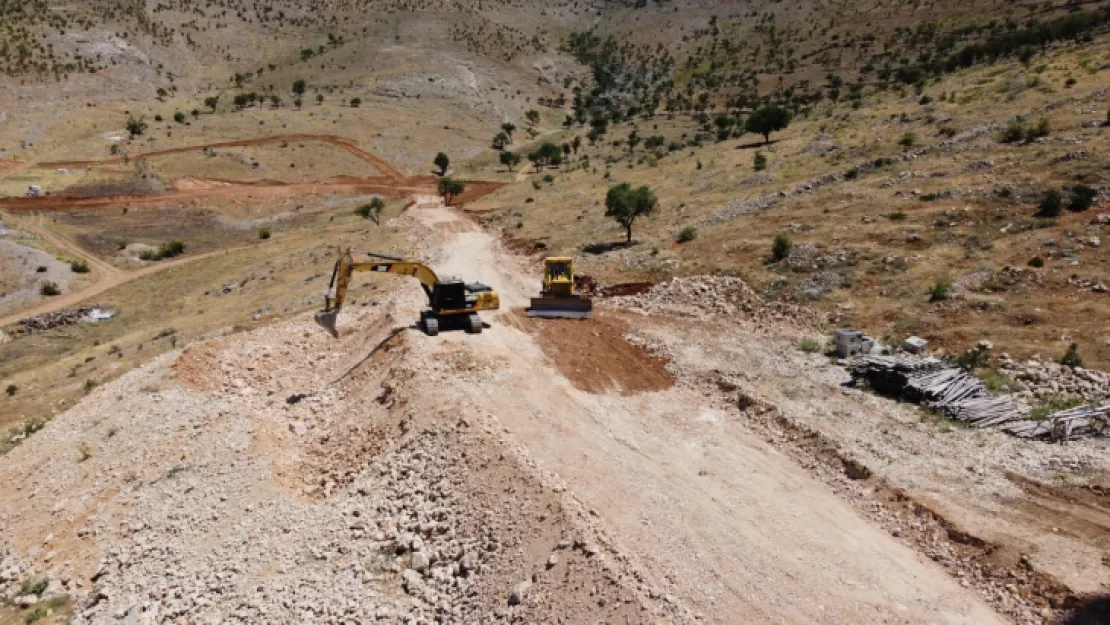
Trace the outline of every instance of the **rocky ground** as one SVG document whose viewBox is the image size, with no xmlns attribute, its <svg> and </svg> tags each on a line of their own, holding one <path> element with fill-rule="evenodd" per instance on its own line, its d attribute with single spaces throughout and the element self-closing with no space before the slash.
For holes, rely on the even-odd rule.
<svg viewBox="0 0 1110 625">
<path fill-rule="evenodd" d="M 74 597 L 75 623 L 319 622 L 476 623 L 503 622 L 640 622 L 862 623 L 1047 623 L 1081 595 L 1105 588 L 1106 508 L 1101 482 L 1107 473 L 1105 442 L 1084 441 L 1063 447 L 1018 441 L 993 432 L 945 431 L 914 409 L 839 387 L 848 375 L 825 357 L 797 350 L 800 338 L 817 335 L 819 320 L 784 304 L 767 305 L 741 281 L 729 277 L 672 280 L 640 295 L 610 298 L 597 321 L 531 327 L 512 310 L 486 317 L 491 326 L 479 336 L 448 332 L 431 339 L 412 329 L 423 295 L 410 281 L 391 294 L 345 308 L 337 341 L 303 317 L 175 350 L 101 388 L 0 459 L 0 589 L 15 605 L 36 606 L 62 594 Z M 398 219 L 440 271 L 493 284 L 507 308 L 522 306 L 538 282 L 489 235 L 450 211 L 425 201 Z M 630 369 L 666 360 L 657 384 L 638 388 L 614 371 L 611 385 L 588 386 L 561 362 L 584 338 L 627 327 L 630 348 L 597 366 Z"/>
</svg>

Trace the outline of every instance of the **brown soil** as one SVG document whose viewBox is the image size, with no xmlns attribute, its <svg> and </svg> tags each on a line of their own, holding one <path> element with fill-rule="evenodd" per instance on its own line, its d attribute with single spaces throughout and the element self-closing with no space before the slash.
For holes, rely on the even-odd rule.
<svg viewBox="0 0 1110 625">
<path fill-rule="evenodd" d="M 595 394 L 617 392 L 623 396 L 664 390 L 673 386 L 674 378 L 666 368 L 668 361 L 628 342 L 625 337 L 631 326 L 619 313 L 595 310 L 591 320 L 543 319 L 528 318 L 524 311 L 517 309 L 510 314 L 509 323 L 533 335 L 547 356 L 553 361 L 560 372 L 578 389 Z"/>
</svg>

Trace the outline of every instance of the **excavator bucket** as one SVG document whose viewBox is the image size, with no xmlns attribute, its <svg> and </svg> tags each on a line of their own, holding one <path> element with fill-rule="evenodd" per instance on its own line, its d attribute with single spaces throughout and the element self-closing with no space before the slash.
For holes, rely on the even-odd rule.
<svg viewBox="0 0 1110 625">
<path fill-rule="evenodd" d="M 338 310 L 325 310 L 315 313 L 315 319 L 316 323 L 325 329 L 334 337 L 338 338 L 338 333 L 336 325 Z"/>
<path fill-rule="evenodd" d="M 575 295 L 566 297 L 552 296 L 544 296 L 531 298 L 531 304 L 527 312 L 527 317 L 580 319 L 592 319 L 592 300 Z"/>
</svg>

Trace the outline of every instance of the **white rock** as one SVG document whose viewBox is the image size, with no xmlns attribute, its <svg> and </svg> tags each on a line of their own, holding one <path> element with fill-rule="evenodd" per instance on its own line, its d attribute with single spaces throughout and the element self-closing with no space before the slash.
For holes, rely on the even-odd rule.
<svg viewBox="0 0 1110 625">
<path fill-rule="evenodd" d="M 412 554 L 412 558 L 410 564 L 411 568 L 421 573 L 425 572 L 430 564 L 428 556 L 422 551 L 417 551 Z"/>
<path fill-rule="evenodd" d="M 514 587 L 510 593 L 508 599 L 509 605 L 518 605 L 523 602 L 531 588 L 532 582 L 528 580 L 525 580 Z"/>
</svg>

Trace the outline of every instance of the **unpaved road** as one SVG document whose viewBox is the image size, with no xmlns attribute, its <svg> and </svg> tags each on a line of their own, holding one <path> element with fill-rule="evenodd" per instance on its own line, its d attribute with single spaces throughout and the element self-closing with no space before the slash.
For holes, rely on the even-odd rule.
<svg viewBox="0 0 1110 625">
<path fill-rule="evenodd" d="M 736 424 L 729 423 L 726 409 L 691 391 L 679 388 L 627 397 L 582 393 L 560 375 L 529 335 L 502 321 L 494 321 L 478 340 L 459 334 L 446 335 L 442 341 L 421 341 L 415 346 L 434 359 L 441 343 L 478 352 L 479 358 L 507 362 L 502 374 L 482 384 L 445 380 L 454 393 L 486 406 L 544 468 L 559 474 L 576 496 L 598 514 L 622 546 L 651 570 L 664 571 L 672 593 L 714 622 L 783 623 L 1002 623 L 989 608 L 932 564 L 863 519 L 825 487 L 809 478 L 800 468 Z M 442 272 L 485 281 L 498 290 L 507 307 L 522 307 L 539 284 L 485 232 L 443 207 L 424 201 L 409 211 L 428 226 L 445 232 L 446 242 L 437 266 Z M 570 342 L 582 327 L 574 322 L 554 321 L 564 325 Z"/>
<path fill-rule="evenodd" d="M 358 286 L 339 319 L 340 337 L 333 340 L 304 316 L 245 333 L 192 345 L 105 384 L 0 460 L 0 569 L 18 565 L 20 574 L 5 587 L 18 590 L 18 578 L 46 573 L 53 590 L 77 597 L 76 623 L 434 622 L 471 623 L 543 622 L 711 623 L 999 624 L 1006 622 L 934 564 L 866 520 L 794 462 L 749 432 L 732 405 L 706 393 L 681 374 L 672 379 L 655 370 L 648 388 L 614 382 L 608 390 L 582 391 L 515 311 L 539 285 L 537 276 L 489 235 L 432 198 L 423 197 L 399 220 L 441 274 L 486 282 L 500 290 L 506 310 L 486 315 L 491 327 L 478 336 L 454 331 L 430 338 L 410 328 L 425 300 L 416 282 L 398 277 L 400 290 L 382 299 L 359 302 Z M 597 323 L 553 321 L 569 346 L 592 341 L 611 320 L 600 311 Z"/>
</svg>

